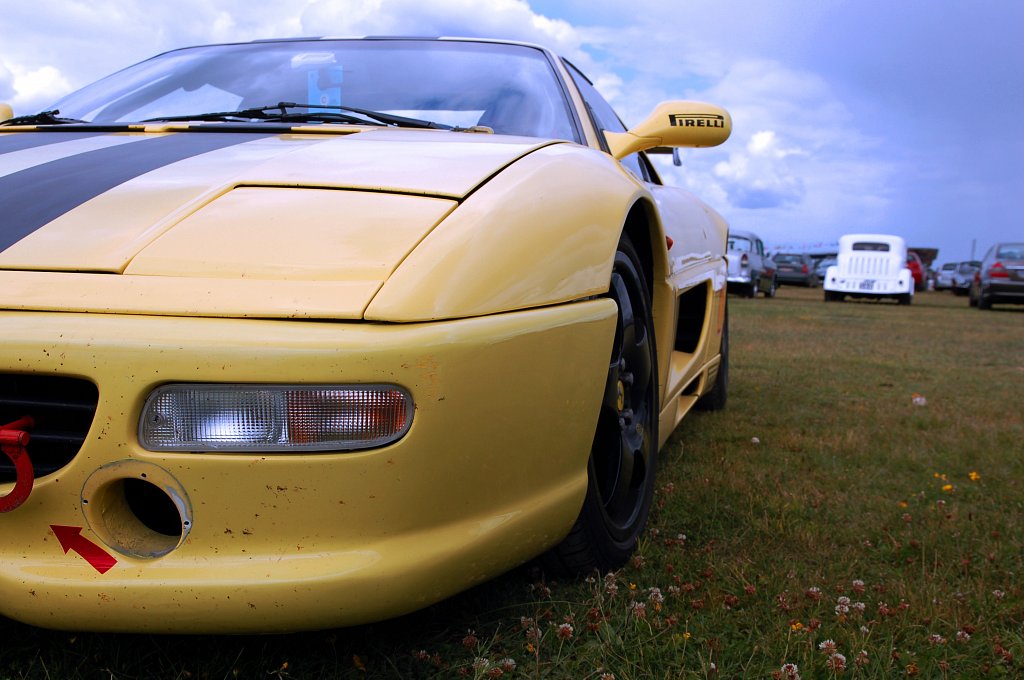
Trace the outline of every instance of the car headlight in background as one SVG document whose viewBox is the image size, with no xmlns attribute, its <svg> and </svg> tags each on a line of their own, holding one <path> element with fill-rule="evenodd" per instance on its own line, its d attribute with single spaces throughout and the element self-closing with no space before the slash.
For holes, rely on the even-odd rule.
<svg viewBox="0 0 1024 680">
<path fill-rule="evenodd" d="M 409 430 L 413 416 L 413 399 L 407 391 L 397 386 L 376 384 L 354 385 L 167 384 L 150 393 L 143 409 L 139 426 L 139 439 L 141 446 L 150 451 L 284 452 L 357 450 L 382 446 L 398 440 Z"/>
</svg>

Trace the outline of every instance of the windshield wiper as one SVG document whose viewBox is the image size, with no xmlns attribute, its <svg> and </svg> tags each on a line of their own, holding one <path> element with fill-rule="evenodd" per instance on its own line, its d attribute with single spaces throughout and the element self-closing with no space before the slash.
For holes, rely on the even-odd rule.
<svg viewBox="0 0 1024 680">
<path fill-rule="evenodd" d="M 323 116 L 323 114 L 308 114 L 288 113 L 286 109 L 297 105 L 285 102 L 274 105 L 230 111 L 212 112 L 171 116 L 161 116 L 142 120 L 143 123 L 173 121 L 219 121 L 243 119 L 250 120 L 255 119 L 263 121 L 299 120 L 315 120 L 317 116 Z M 354 116 L 344 116 L 336 113 L 332 118 L 332 122 L 343 122 L 359 124 L 367 124 L 371 122 Z M 279 113 L 270 113 L 278 110 Z"/>
<path fill-rule="evenodd" d="M 87 122 L 78 119 L 58 117 L 59 110 L 55 109 L 50 111 L 44 111 L 39 113 L 11 118 L 7 120 L 0 122 L 0 126 L 29 125 L 54 125 L 84 123 Z"/>
<path fill-rule="evenodd" d="M 400 127 L 453 130 L 452 126 L 425 120 L 401 116 L 359 108 L 336 105 L 304 105 L 285 103 L 289 107 L 299 107 L 323 109 L 334 109 L 358 114 L 388 125 L 394 125 Z"/>
<path fill-rule="evenodd" d="M 185 121 L 219 121 L 239 119 L 257 119 L 262 121 L 333 122 L 356 124 L 393 125 L 392 126 L 449 130 L 453 127 L 438 123 L 358 108 L 334 105 L 300 104 L 292 102 L 279 102 L 278 104 L 226 112 L 213 112 L 189 115 L 167 116 L 146 119 L 140 122 Z M 299 108 L 337 111 L 340 113 L 326 112 L 291 112 L 287 110 Z M 346 115 L 340 112 L 354 113 L 365 118 Z"/>
</svg>

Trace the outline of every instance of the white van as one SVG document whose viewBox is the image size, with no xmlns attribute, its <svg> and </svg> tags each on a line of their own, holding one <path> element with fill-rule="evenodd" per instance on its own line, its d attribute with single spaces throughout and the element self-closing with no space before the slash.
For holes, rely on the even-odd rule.
<svg viewBox="0 0 1024 680">
<path fill-rule="evenodd" d="M 873 234 L 850 234 L 840 237 L 837 263 L 827 269 L 823 284 L 825 301 L 843 301 L 845 297 L 894 298 L 901 304 L 910 304 L 914 293 L 914 281 L 910 270 L 907 266 L 907 251 L 904 239 L 896 235 Z"/>
</svg>

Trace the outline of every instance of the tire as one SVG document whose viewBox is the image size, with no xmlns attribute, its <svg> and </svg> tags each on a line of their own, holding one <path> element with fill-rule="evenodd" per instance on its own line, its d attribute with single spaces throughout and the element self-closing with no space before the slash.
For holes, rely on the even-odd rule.
<svg viewBox="0 0 1024 680">
<path fill-rule="evenodd" d="M 992 301 L 991 296 L 986 296 L 983 288 L 979 288 L 977 299 L 977 305 L 978 309 L 983 310 L 987 310 L 991 309 L 992 305 Z"/>
<path fill-rule="evenodd" d="M 619 305 L 617 327 L 599 417 L 587 469 L 588 486 L 583 506 L 574 525 L 565 539 L 541 557 L 541 566 L 548 572 L 561 575 L 611 571 L 621 567 L 633 553 L 646 524 L 653 495 L 656 472 L 658 440 L 658 386 L 656 350 L 649 292 L 640 261 L 628 237 L 623 235 L 616 253 L 608 296 Z"/>
<path fill-rule="evenodd" d="M 910 293 L 906 293 L 898 296 L 897 301 L 898 299 L 898 304 L 903 305 L 909 305 L 912 303 L 913 295 Z"/>
<path fill-rule="evenodd" d="M 775 298 L 778 288 L 776 277 L 772 276 L 769 286 L 768 290 L 765 291 L 765 298 Z"/>
<path fill-rule="evenodd" d="M 759 289 L 760 283 L 760 279 L 753 279 L 749 285 L 749 288 L 745 290 L 745 297 L 750 298 L 755 298 Z"/>
<path fill-rule="evenodd" d="M 693 407 L 699 410 L 708 411 L 717 411 L 725 408 L 728 394 L 729 374 L 729 326 L 728 307 L 724 319 L 720 352 L 721 359 L 715 381 L 711 391 L 701 397 Z"/>
</svg>

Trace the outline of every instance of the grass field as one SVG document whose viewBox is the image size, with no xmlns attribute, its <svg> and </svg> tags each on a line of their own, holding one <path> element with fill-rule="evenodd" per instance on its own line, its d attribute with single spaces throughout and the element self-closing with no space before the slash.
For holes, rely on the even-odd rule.
<svg viewBox="0 0 1024 680">
<path fill-rule="evenodd" d="M 948 293 L 921 293 L 910 307 L 871 302 L 823 303 L 821 292 L 785 287 L 774 300 L 730 298 L 732 341 L 730 398 L 724 412 L 690 415 L 662 452 L 658 493 L 648 533 L 632 563 L 619 572 L 570 583 L 543 582 L 528 566 L 415 615 L 377 625 L 286 636 L 250 637 L 117 636 L 45 631 L 0 619 L 0 680 L 31 678 L 525 678 L 622 679 L 659 678 L 959 678 L 1024 676 L 1024 407 L 1024 306 L 981 312 Z"/>
</svg>

